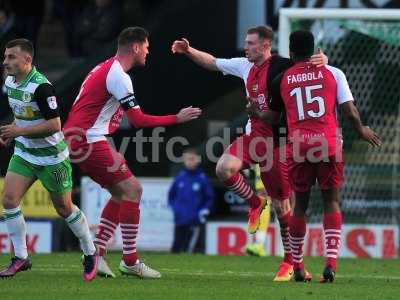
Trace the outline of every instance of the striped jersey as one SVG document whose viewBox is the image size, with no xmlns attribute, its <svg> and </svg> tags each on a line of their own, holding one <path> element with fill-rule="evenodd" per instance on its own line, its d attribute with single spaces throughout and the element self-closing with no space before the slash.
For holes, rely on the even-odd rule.
<svg viewBox="0 0 400 300">
<path fill-rule="evenodd" d="M 34 66 L 31 71 L 22 82 L 16 84 L 14 76 L 8 76 L 5 81 L 9 104 L 13 111 L 16 125 L 20 127 L 32 126 L 40 124 L 50 119 L 59 117 L 57 101 L 53 87 L 44 75 L 38 72 Z M 44 166 L 57 164 L 63 161 L 69 157 L 68 149 L 64 139 L 63 133 L 60 131 L 49 136 L 31 137 L 20 136 L 15 139 L 15 147 L 14 154 L 33 164 Z"/>
<path fill-rule="evenodd" d="M 118 129 L 125 110 L 132 109 L 140 109 L 134 95 L 132 81 L 128 74 L 125 72 L 115 56 L 101 63 L 91 70 L 83 82 L 79 93 L 64 125 L 64 132 L 67 137 L 73 134 L 80 135 L 84 135 L 88 143 L 92 143 L 103 140 L 107 140 L 105 136 L 113 133 Z"/>
</svg>

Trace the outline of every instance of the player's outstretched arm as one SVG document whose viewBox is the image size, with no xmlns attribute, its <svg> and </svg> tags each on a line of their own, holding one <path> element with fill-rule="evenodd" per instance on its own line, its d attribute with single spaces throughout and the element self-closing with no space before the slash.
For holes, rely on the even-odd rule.
<svg viewBox="0 0 400 300">
<path fill-rule="evenodd" d="M 346 118 L 354 129 L 355 129 L 361 138 L 369 143 L 373 146 L 381 146 L 382 142 L 380 138 L 373 130 L 368 127 L 370 126 L 364 126 L 361 121 L 359 112 L 355 105 L 354 105 L 353 101 L 348 101 L 340 105 L 340 106 Z"/>
<path fill-rule="evenodd" d="M 0 127 L 0 137 L 3 139 L 16 138 L 14 137 L 23 136 L 34 137 L 46 135 L 47 136 L 51 135 L 61 130 L 61 122 L 59 117 L 58 117 L 47 120 L 40 124 L 36 125 L 23 127 L 19 127 L 14 123 L 6 125 Z"/>
<path fill-rule="evenodd" d="M 174 124 L 187 122 L 191 120 L 197 119 L 201 114 L 201 109 L 192 107 L 188 107 L 181 110 L 178 114 L 174 115 L 167 115 L 159 116 L 146 114 L 139 108 L 132 108 L 126 111 L 129 120 L 131 124 L 137 128 L 153 127 L 174 125 Z"/>
<path fill-rule="evenodd" d="M 189 40 L 182 38 L 183 39 L 174 41 L 171 47 L 172 54 L 184 54 L 197 64 L 202 67 L 209 70 L 214 71 L 218 71 L 216 64 L 216 58 L 212 55 L 206 52 L 198 50 L 190 46 Z"/>
</svg>

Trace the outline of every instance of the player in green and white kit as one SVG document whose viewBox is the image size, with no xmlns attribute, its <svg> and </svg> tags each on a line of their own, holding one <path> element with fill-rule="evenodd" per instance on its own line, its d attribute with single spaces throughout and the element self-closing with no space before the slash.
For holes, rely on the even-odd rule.
<svg viewBox="0 0 400 300">
<path fill-rule="evenodd" d="M 32 63 L 34 53 L 32 43 L 25 39 L 17 39 L 11 41 L 6 45 L 4 66 L 8 76 L 5 81 L 9 102 L 14 114 L 14 123 L 0 127 L 0 143 L 4 146 L 8 145 L 12 139 L 15 139 L 15 149 L 6 174 L 4 191 L 2 201 L 4 208 L 5 222 L 14 247 L 15 255 L 11 260 L 11 264 L 5 269 L 0 272 L 0 277 L 12 277 L 18 272 L 30 269 L 32 264 L 27 252 L 26 237 L 26 225 L 20 207 L 21 198 L 38 178 L 49 192 L 55 208 L 59 215 L 65 219 L 69 227 L 80 241 L 85 257 L 83 278 L 87 281 L 91 280 L 96 276 L 97 260 L 96 249 L 93 243 L 85 216 L 72 202 L 71 198 L 72 180 L 72 172 L 68 149 L 61 131 L 61 122 L 59 116 L 57 101 L 54 88 L 44 76 L 36 70 Z"/>
</svg>

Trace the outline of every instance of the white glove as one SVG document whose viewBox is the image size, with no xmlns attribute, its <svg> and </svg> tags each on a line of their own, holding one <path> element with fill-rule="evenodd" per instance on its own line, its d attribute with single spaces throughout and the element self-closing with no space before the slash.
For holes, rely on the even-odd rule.
<svg viewBox="0 0 400 300">
<path fill-rule="evenodd" d="M 210 213 L 209 209 L 204 208 L 199 211 L 198 216 L 200 223 L 203 224 L 206 222 L 207 217 Z"/>
</svg>

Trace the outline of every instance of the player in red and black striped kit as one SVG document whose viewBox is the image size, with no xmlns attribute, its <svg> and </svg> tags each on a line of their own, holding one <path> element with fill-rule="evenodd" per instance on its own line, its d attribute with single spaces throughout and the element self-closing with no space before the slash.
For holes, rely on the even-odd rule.
<svg viewBox="0 0 400 300">
<path fill-rule="evenodd" d="M 216 174 L 226 187 L 248 202 L 249 206 L 248 231 L 254 234 L 258 229 L 260 222 L 260 216 L 266 204 L 266 199 L 259 197 L 247 182 L 241 174 L 241 170 L 249 168 L 251 164 L 260 164 L 261 178 L 268 194 L 271 198 L 279 223 L 284 252 L 284 258 L 277 271 L 274 281 L 289 281 L 293 274 L 293 265 L 289 242 L 289 221 L 291 213 L 290 199 L 291 193 L 287 176 L 287 163 L 279 161 L 280 146 L 278 142 L 277 129 L 254 116 L 249 119 L 246 129 L 246 133 L 236 139 L 225 151 L 218 161 L 216 169 Z M 225 75 L 233 75 L 241 78 L 245 85 L 248 100 L 254 103 L 263 111 L 268 111 L 269 96 L 267 87 L 278 74 L 292 65 L 290 59 L 271 54 L 273 35 L 272 28 L 265 26 L 259 26 L 248 29 L 245 41 L 245 47 L 246 57 L 239 57 L 228 59 L 216 58 L 210 54 L 191 47 L 186 39 L 174 41 L 171 52 L 184 54 L 199 65 L 209 70 L 221 72 Z M 318 65 L 326 63 L 327 59 L 323 54 L 317 54 L 312 61 Z"/>
<path fill-rule="evenodd" d="M 314 50 L 314 38 L 311 32 L 305 31 L 296 31 L 290 35 L 290 49 L 291 57 L 295 64 L 274 79 L 271 88 L 271 100 L 268 112 L 262 112 L 255 106 L 249 107 L 249 112 L 265 120 L 270 124 L 274 124 L 279 120 L 281 113 L 285 110 L 288 128 L 287 162 L 289 169 L 289 179 L 291 187 L 295 192 L 295 201 L 294 212 L 290 222 L 290 242 L 294 266 L 294 280 L 299 281 L 310 281 L 312 276 L 304 269 L 303 254 L 303 246 L 306 229 L 306 220 L 305 213 L 308 206 L 311 187 L 318 181 L 321 191 L 324 204 L 324 214 L 323 223 L 326 245 L 326 264 L 322 275 L 321 282 L 332 282 L 335 278 L 336 264 L 340 243 L 342 219 L 340 208 L 340 189 L 343 183 L 343 170 L 344 166 L 342 150 L 342 139 L 335 109 L 340 108 L 360 137 L 374 146 L 380 146 L 381 141 L 374 131 L 361 123 L 359 113 L 354 104 L 353 97 L 345 76 L 341 70 L 328 65 L 317 67 L 310 62 L 310 58 Z"/>
<path fill-rule="evenodd" d="M 103 210 L 95 241 L 99 256 L 98 274 L 114 277 L 104 258 L 107 241 L 112 237 L 117 226 L 120 225 L 123 239 L 123 257 L 119 268 L 122 274 L 135 275 L 146 278 L 158 278 L 162 275 L 157 271 L 150 268 L 140 261 L 136 248 L 140 215 L 139 204 L 142 191 L 142 187 L 129 169 L 123 156 L 112 148 L 104 136 L 111 134 L 117 130 L 125 112 L 131 124 L 137 127 L 148 127 L 167 126 L 196 119 L 201 113 L 201 109 L 189 107 L 182 109 L 177 115 L 156 116 L 145 114 L 141 109 L 135 97 L 130 76 L 126 73 L 134 66 L 144 66 L 147 57 L 149 44 L 147 31 L 139 27 L 131 27 L 123 30 L 120 34 L 118 40 L 118 49 L 115 56 L 98 65 L 89 73 L 84 81 L 63 129 L 70 149 L 71 157 L 85 174 L 108 190 L 112 196 Z"/>
</svg>

